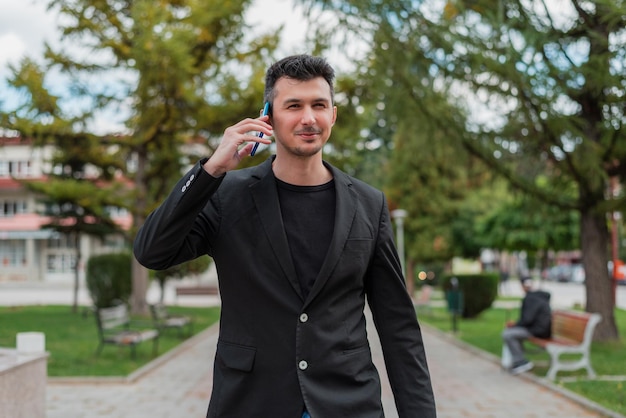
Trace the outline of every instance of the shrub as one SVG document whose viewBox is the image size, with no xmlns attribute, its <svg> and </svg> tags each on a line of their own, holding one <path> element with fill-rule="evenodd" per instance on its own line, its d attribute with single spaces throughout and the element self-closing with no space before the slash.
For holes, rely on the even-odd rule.
<svg viewBox="0 0 626 418">
<path fill-rule="evenodd" d="M 158 281 L 161 292 L 161 300 L 163 300 L 166 282 L 171 278 L 177 279 L 179 280 L 185 277 L 198 275 L 208 270 L 212 260 L 208 255 L 204 255 L 195 259 L 176 265 L 164 270 L 151 271 L 152 276 Z"/>
<path fill-rule="evenodd" d="M 128 303 L 132 289 L 132 276 L 131 267 L 132 259 L 130 253 L 113 253 L 109 254 L 98 255 L 90 257 L 87 263 L 86 278 L 87 287 L 95 306 L 99 308 L 108 307 L 121 303 Z"/>
<path fill-rule="evenodd" d="M 482 312 L 491 307 L 497 296 L 499 278 L 498 274 L 487 273 L 479 274 L 447 275 L 442 278 L 442 288 L 446 293 L 452 289 L 451 279 L 455 276 L 458 280 L 459 288 L 463 295 L 463 303 L 462 318 L 475 318 Z"/>
</svg>

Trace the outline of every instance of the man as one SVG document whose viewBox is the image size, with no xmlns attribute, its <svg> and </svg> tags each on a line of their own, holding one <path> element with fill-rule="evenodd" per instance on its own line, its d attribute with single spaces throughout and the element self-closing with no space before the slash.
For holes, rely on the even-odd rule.
<svg viewBox="0 0 626 418">
<path fill-rule="evenodd" d="M 551 335 L 551 320 L 550 293 L 543 291 L 533 291 L 532 278 L 525 278 L 520 282 L 525 293 L 520 310 L 520 319 L 516 322 L 509 322 L 502 335 L 504 341 L 510 352 L 512 361 L 511 373 L 515 374 L 519 374 L 532 369 L 534 365 L 524 357 L 523 341 L 532 336 L 543 338 L 549 338 Z"/>
<path fill-rule="evenodd" d="M 211 157 L 202 160 L 179 182 L 165 202 L 149 216 L 138 234 L 134 248 L 137 259 L 147 268 L 162 269 L 208 253 L 217 266 L 222 306 L 219 337 L 215 361 L 213 389 L 206 417 L 330 418 L 335 417 L 382 418 L 380 378 L 372 362 L 364 312 L 366 297 L 382 344 L 387 371 L 400 417 L 436 417 L 435 405 L 420 328 L 402 276 L 400 263 L 393 241 L 392 227 L 384 195 L 323 161 L 321 151 L 328 140 L 337 115 L 333 90 L 334 71 L 323 58 L 301 55 L 284 58 L 270 67 L 266 75 L 265 100 L 270 103 L 270 114 L 256 119 L 246 119 L 226 129 L 220 144 Z M 241 160 L 250 154 L 254 143 L 270 143 L 253 132 L 275 136 L 276 154 L 257 167 L 235 170 Z"/>
</svg>

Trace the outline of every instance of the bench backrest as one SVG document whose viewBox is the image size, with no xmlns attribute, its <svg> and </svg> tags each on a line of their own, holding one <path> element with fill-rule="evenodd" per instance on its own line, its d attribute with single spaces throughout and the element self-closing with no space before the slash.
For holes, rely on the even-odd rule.
<svg viewBox="0 0 626 418">
<path fill-rule="evenodd" d="M 593 313 L 569 311 L 563 311 L 557 310 L 552 312 L 552 338 L 559 337 L 564 338 L 581 343 L 586 340 L 590 342 L 595 326 L 601 321 L 601 317 L 598 313 Z"/>
<path fill-rule="evenodd" d="M 103 330 L 111 329 L 122 326 L 126 326 L 130 321 L 130 318 L 127 306 L 123 304 L 117 306 L 106 308 L 102 308 L 98 309 L 96 314 L 98 322 L 99 328 Z"/>
<path fill-rule="evenodd" d="M 155 303 L 157 304 L 150 305 L 150 307 L 153 317 L 154 320 L 159 321 L 165 319 L 167 319 L 169 316 L 166 305 L 162 303 Z"/>
</svg>

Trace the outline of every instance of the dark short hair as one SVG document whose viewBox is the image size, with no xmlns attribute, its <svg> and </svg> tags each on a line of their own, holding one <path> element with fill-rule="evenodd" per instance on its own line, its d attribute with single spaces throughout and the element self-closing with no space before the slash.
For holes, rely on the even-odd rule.
<svg viewBox="0 0 626 418">
<path fill-rule="evenodd" d="M 332 67 L 324 58 L 302 54 L 303 55 L 295 55 L 284 58 L 270 66 L 266 72 L 264 97 L 265 101 L 273 102 L 274 96 L 274 87 L 276 82 L 281 78 L 285 77 L 301 81 L 307 81 L 319 77 L 323 77 L 329 84 L 331 95 L 331 100 L 334 100 L 334 89 L 333 85 L 334 81 L 335 73 Z"/>
</svg>

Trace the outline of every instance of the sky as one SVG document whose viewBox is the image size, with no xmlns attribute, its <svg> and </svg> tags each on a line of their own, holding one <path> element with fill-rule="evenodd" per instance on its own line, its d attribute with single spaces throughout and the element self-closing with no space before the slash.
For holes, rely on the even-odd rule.
<svg viewBox="0 0 626 418">
<path fill-rule="evenodd" d="M 36 56 L 42 52 L 44 41 L 55 42 L 59 37 L 56 29 L 57 17 L 54 13 L 46 10 L 47 0 L 0 0 L 0 76 L 6 76 L 6 63 L 16 63 L 27 51 L 30 56 Z M 292 0 L 255 0 L 248 14 L 248 20 L 254 26 L 266 29 L 278 27 L 281 23 L 285 23 L 284 37 L 286 46 L 295 45 L 304 38 L 304 28 L 302 24 L 301 9 L 294 8 Z"/>
<path fill-rule="evenodd" d="M 0 0 L 0 74 L 6 77 L 6 63 L 17 63 L 19 57 L 23 56 L 26 51 L 33 53 L 42 51 L 41 47 L 44 40 L 53 38 L 55 34 L 54 28 L 55 22 L 54 16 L 47 12 L 41 4 L 33 3 L 33 0 L 23 0 L 19 2 L 11 0 Z"/>
</svg>

